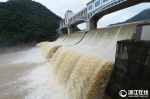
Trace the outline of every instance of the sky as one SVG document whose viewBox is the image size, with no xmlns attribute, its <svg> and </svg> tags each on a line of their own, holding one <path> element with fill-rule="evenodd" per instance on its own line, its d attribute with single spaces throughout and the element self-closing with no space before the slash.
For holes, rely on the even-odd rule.
<svg viewBox="0 0 150 99">
<path fill-rule="evenodd" d="M 45 6 L 54 13 L 62 18 L 66 17 L 64 16 L 66 15 L 64 15 L 67 10 L 71 10 L 75 13 L 82 9 L 82 8 L 86 7 L 86 4 L 91 0 L 33 0 L 40 3 L 44 5 Z M 145 9 L 150 8 L 150 3 L 141 3 L 143 4 L 139 4 L 122 10 L 106 15 L 101 18 L 98 22 L 98 28 L 103 27 L 105 27 L 109 25 L 110 24 L 111 24 L 124 21 L 132 17 L 140 12 Z M 86 28 L 86 24 L 84 23 L 77 26 L 81 29 L 85 29 Z M 0 0 L 0 2 L 4 2 L 8 0 Z"/>
</svg>

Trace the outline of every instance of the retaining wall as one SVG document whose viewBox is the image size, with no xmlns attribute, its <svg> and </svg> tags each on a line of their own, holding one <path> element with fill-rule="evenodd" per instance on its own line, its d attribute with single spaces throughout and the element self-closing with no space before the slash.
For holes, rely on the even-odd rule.
<svg viewBox="0 0 150 99">
<path fill-rule="evenodd" d="M 134 99 L 134 98 L 130 98 L 127 96 L 126 98 L 122 98 L 119 96 L 119 92 L 122 90 L 126 90 L 128 93 L 128 90 L 149 90 L 150 92 L 150 42 L 144 42 L 126 41 L 118 41 L 117 44 L 115 62 L 115 68 L 109 84 L 107 87 L 106 93 L 110 98 L 115 99 Z M 150 95 L 149 98 L 135 98 L 137 99 L 150 99 Z"/>
</svg>

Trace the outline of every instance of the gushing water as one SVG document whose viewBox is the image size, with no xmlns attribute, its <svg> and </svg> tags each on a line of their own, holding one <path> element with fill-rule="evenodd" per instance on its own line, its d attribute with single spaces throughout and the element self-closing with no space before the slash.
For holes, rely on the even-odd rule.
<svg viewBox="0 0 150 99">
<path fill-rule="evenodd" d="M 61 36 L 61 38 L 56 41 L 52 43 L 48 42 L 43 42 L 36 45 L 41 48 L 32 48 L 28 50 L 17 52 L 13 52 L 2 54 L 0 54 L 0 99 L 103 99 L 104 94 L 106 86 L 110 78 L 109 78 L 113 69 L 113 62 L 107 61 L 108 60 L 114 61 L 116 44 L 117 40 L 129 39 L 135 30 L 135 26 L 140 23 L 136 23 L 132 24 L 120 26 L 109 27 L 101 29 L 95 29 L 91 30 L 81 42 L 77 45 L 75 45 L 79 40 L 82 36 L 83 33 L 79 33 L 73 34 L 67 36 L 65 35 Z M 71 46 L 69 47 L 61 47 L 59 44 L 63 46 Z M 44 59 L 41 57 L 43 55 Z"/>
<path fill-rule="evenodd" d="M 52 56 L 60 46 L 61 45 L 59 45 L 52 43 L 46 42 L 42 42 L 36 45 L 41 48 L 41 52 L 43 57 L 46 59 L 48 59 L 52 57 Z"/>
<path fill-rule="evenodd" d="M 58 80 L 60 84 L 66 84 L 70 77 L 70 74 L 73 72 L 71 71 L 75 69 L 74 68 L 76 64 L 76 63 L 83 54 L 84 53 L 81 53 L 77 51 L 72 50 L 65 48 L 60 49 L 63 51 L 67 50 L 69 52 L 65 55 L 64 60 L 60 60 L 61 64 L 59 69 L 58 67 L 57 80 Z M 55 64 L 54 66 L 56 66 Z"/>
<path fill-rule="evenodd" d="M 109 80 L 109 77 L 111 73 L 113 67 L 113 63 L 110 62 L 81 52 L 70 49 L 66 47 L 61 47 L 56 45 L 56 46 L 60 48 L 55 48 L 55 52 L 49 52 L 55 47 L 55 44 L 53 48 L 53 44 L 47 43 L 49 42 L 46 42 L 38 44 L 42 50 L 42 55 L 47 57 L 48 58 L 46 54 L 47 54 L 53 58 L 51 59 L 43 59 L 40 54 L 40 49 L 38 48 L 34 48 L 24 51 L 16 52 L 12 52 L 5 54 L 1 54 L 0 57 L 0 72 L 1 74 L 0 79 L 1 77 L 0 86 L 0 98 L 5 99 L 61 99 L 99 99 L 103 97 L 106 85 Z"/>
<path fill-rule="evenodd" d="M 52 70 L 52 66 L 50 66 L 50 61 L 48 60 L 43 59 L 40 54 L 40 50 L 37 48 L 32 48 L 30 49 L 25 51 L 13 52 L 2 54 L 0 54 L 0 99 L 67 99 L 64 93 L 63 93 L 65 89 L 64 87 L 59 85 L 55 79 L 55 75 L 53 75 Z"/>
<path fill-rule="evenodd" d="M 59 83 L 64 85 L 67 89 L 67 94 L 70 98 L 68 99 L 102 99 L 102 98 L 104 95 L 105 88 L 109 80 L 110 75 L 113 67 L 113 63 L 90 55 L 76 51 L 70 49 L 65 47 L 60 47 L 56 52 L 53 57 L 55 58 L 54 61 L 52 57 L 52 59 L 53 63 L 50 65 L 53 65 L 54 74 L 55 74 L 57 79 Z"/>
</svg>

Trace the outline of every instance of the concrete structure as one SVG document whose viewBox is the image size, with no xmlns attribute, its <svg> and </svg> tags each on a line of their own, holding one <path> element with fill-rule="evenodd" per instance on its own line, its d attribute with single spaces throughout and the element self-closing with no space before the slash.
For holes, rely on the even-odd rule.
<svg viewBox="0 0 150 99">
<path fill-rule="evenodd" d="M 136 41 L 141 41 L 139 40 L 146 41 L 150 41 L 150 23 L 146 23 L 148 24 L 142 24 L 137 26 L 135 38 Z"/>
<path fill-rule="evenodd" d="M 124 90 L 128 92 L 130 90 L 150 90 L 150 82 L 149 78 L 150 72 L 150 58 L 149 54 L 150 50 L 150 42 L 138 42 L 127 40 L 125 41 L 118 41 L 117 44 L 116 55 L 115 62 L 115 66 L 113 74 L 109 83 L 106 89 L 106 93 L 110 98 L 108 99 L 133 99 L 142 99 L 142 98 L 138 97 L 141 96 L 138 92 L 138 95 L 140 95 L 136 97 L 135 94 L 128 94 L 126 97 L 122 98 L 120 97 L 118 93 L 122 90 Z M 149 99 L 149 94 L 143 94 L 143 98 L 148 99 Z"/>
<path fill-rule="evenodd" d="M 75 14 L 71 11 L 70 10 L 66 11 L 65 15 L 65 19 L 61 20 L 60 23 L 60 28 L 59 26 L 60 33 L 63 33 L 63 31 L 65 28 L 68 29 L 68 34 L 72 32 L 75 32 L 75 29 L 77 25 L 82 23 L 85 22 L 86 22 L 86 31 L 88 31 L 92 29 L 97 28 L 97 23 L 100 18 L 107 14 L 123 9 L 140 3 L 145 2 L 149 2 L 149 0 L 92 0 L 86 4 L 86 7 L 85 7 Z"/>
</svg>

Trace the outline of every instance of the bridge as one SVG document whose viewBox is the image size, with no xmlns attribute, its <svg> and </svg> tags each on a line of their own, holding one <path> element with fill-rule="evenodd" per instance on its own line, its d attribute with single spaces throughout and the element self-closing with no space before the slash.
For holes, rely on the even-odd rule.
<svg viewBox="0 0 150 99">
<path fill-rule="evenodd" d="M 90 31 L 92 29 L 97 28 L 97 24 L 98 20 L 104 16 L 104 15 L 120 10 L 137 4 L 145 2 L 149 2 L 150 0 L 92 0 L 86 4 L 86 7 L 85 7 L 76 13 L 74 14 L 71 10 L 67 10 L 65 14 L 65 19 L 64 19 L 59 22 L 60 26 L 58 29 L 58 32 L 61 34 L 63 34 L 65 31 L 66 28 L 68 30 L 68 34 L 76 31 L 76 26 L 81 23 L 86 22 L 86 31 Z"/>
</svg>

